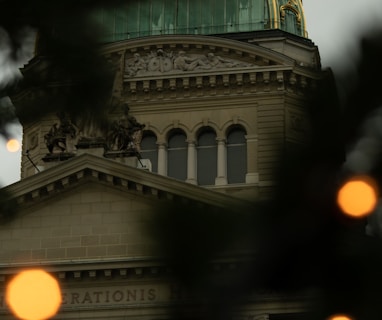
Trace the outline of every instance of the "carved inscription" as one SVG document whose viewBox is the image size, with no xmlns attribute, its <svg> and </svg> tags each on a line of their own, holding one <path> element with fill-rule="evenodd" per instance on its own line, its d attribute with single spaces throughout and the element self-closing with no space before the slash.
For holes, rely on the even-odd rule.
<svg viewBox="0 0 382 320">
<path fill-rule="evenodd" d="M 130 286 L 111 286 L 83 288 L 62 288 L 62 309 L 70 309 L 79 307 L 84 308 L 92 308 L 95 306 L 103 307 L 102 306 L 135 305 L 140 305 L 165 302 L 174 302 L 185 301 L 190 297 L 185 290 L 177 285 L 161 284 L 153 285 L 149 285 Z M 7 308 L 4 295 L 0 295 L 0 313 Z"/>
<path fill-rule="evenodd" d="M 127 303 L 146 302 L 151 302 L 157 300 L 157 289 L 152 287 L 145 287 L 143 288 L 134 288 L 102 289 L 79 291 L 71 290 L 62 292 L 62 306 L 87 305 L 98 305 Z"/>
</svg>

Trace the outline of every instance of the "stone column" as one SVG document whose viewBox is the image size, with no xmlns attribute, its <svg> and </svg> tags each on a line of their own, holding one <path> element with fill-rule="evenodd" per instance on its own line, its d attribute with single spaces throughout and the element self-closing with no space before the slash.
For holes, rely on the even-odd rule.
<svg viewBox="0 0 382 320">
<path fill-rule="evenodd" d="M 227 177 L 227 159 L 226 140 L 223 138 L 217 138 L 217 176 L 215 180 L 215 185 L 224 185 L 228 184 Z"/>
<path fill-rule="evenodd" d="M 255 133 L 251 135 L 247 135 L 245 136 L 246 140 L 247 156 L 247 166 L 246 183 L 258 183 L 259 181 L 258 164 L 258 137 Z"/>
<path fill-rule="evenodd" d="M 167 174 L 167 146 L 165 142 L 158 142 L 158 174 L 166 176 Z"/>
<path fill-rule="evenodd" d="M 195 141 L 191 140 L 187 140 L 188 144 L 187 163 L 187 177 L 186 182 L 193 184 L 197 184 L 197 157 Z"/>
</svg>

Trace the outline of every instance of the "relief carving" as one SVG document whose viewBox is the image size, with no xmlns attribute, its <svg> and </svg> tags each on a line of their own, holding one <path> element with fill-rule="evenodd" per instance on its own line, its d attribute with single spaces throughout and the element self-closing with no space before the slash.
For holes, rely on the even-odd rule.
<svg viewBox="0 0 382 320">
<path fill-rule="evenodd" d="M 141 57 L 139 53 L 135 53 L 133 59 L 127 63 L 126 69 L 128 77 L 129 76 L 134 76 L 138 74 L 138 75 L 147 71 L 147 64 L 146 60 Z"/>
<path fill-rule="evenodd" d="M 209 67 L 204 61 L 203 63 L 203 59 L 198 57 L 191 57 L 187 56 L 185 51 L 179 51 L 177 56 L 174 60 L 174 68 L 175 70 L 188 71 L 192 71 L 198 68 L 204 69 L 208 69 Z"/>
<path fill-rule="evenodd" d="M 250 67 L 252 64 L 230 59 L 223 58 L 211 52 L 204 54 L 188 54 L 182 50 L 175 54 L 172 52 L 166 52 L 159 48 L 156 52 L 152 51 L 145 56 L 141 56 L 139 53 L 135 53 L 133 57 L 126 59 L 125 68 L 125 73 L 126 77 L 133 77 L 137 76 L 170 73 L 184 72 L 200 70 L 205 70 L 222 68 L 245 67 Z"/>
</svg>

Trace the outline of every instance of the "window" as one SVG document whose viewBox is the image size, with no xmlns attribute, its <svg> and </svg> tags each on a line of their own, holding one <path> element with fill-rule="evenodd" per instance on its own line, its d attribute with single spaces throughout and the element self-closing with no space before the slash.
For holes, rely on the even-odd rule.
<svg viewBox="0 0 382 320">
<path fill-rule="evenodd" d="M 217 155 L 216 134 L 212 128 L 204 128 L 201 132 L 198 138 L 197 143 L 197 179 L 199 185 L 214 185 L 217 174 Z"/>
<path fill-rule="evenodd" d="M 168 141 L 168 151 L 167 172 L 168 176 L 181 180 L 185 181 L 187 177 L 187 149 L 186 134 L 181 130 L 175 130 L 170 133 Z"/>
<path fill-rule="evenodd" d="M 148 159 L 151 161 L 152 167 L 152 172 L 158 172 L 158 155 L 157 146 L 156 141 L 157 143 L 157 138 L 155 134 L 151 131 L 144 131 L 142 140 L 140 144 L 141 148 L 141 152 L 140 153 L 143 159 Z"/>
<path fill-rule="evenodd" d="M 235 126 L 228 131 L 227 140 L 227 178 L 229 184 L 236 183 L 245 183 L 245 180 L 247 168 L 247 158 L 245 132 L 241 127 Z"/>
<path fill-rule="evenodd" d="M 107 42 L 152 35 L 167 34 L 210 34 L 245 31 L 260 30 L 264 28 L 264 15 L 268 13 L 268 9 L 264 3 L 269 3 L 266 1 L 250 0 L 211 0 L 207 1 L 199 0 L 141 0 L 137 1 L 128 1 L 128 4 L 122 5 L 115 10 L 107 8 L 98 10 L 95 14 L 104 31 L 104 37 L 103 41 Z"/>
</svg>

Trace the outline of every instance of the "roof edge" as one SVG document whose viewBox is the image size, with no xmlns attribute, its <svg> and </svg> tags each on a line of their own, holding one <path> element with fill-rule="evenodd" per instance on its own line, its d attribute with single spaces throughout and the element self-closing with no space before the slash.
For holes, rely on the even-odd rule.
<svg viewBox="0 0 382 320">
<path fill-rule="evenodd" d="M 87 178 L 121 188 L 127 191 L 134 191 L 146 196 L 149 195 L 157 199 L 165 199 L 172 200 L 176 197 L 198 202 L 219 207 L 223 207 L 228 205 L 243 206 L 243 200 L 231 196 L 194 185 L 171 178 L 128 166 L 110 159 L 103 158 L 89 154 L 84 154 L 65 161 L 57 166 L 48 169 L 3 188 L 8 193 L 21 204 L 43 198 L 54 194 L 59 190 L 67 189 Z"/>
</svg>

